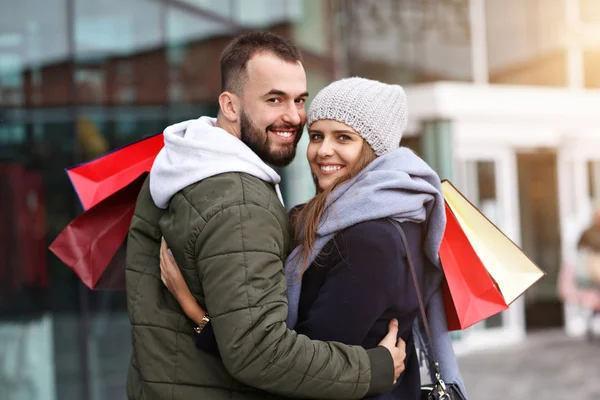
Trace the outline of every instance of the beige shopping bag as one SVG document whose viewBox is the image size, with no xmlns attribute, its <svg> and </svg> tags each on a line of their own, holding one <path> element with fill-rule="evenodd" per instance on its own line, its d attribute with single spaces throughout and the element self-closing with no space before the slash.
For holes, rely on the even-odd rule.
<svg viewBox="0 0 600 400">
<path fill-rule="evenodd" d="M 444 198 L 460 225 L 477 255 L 490 275 L 496 283 L 506 303 L 510 304 L 546 274 L 530 259 L 525 255 L 523 251 L 489 220 L 471 203 L 448 181 L 444 179 L 442 186 Z"/>
</svg>

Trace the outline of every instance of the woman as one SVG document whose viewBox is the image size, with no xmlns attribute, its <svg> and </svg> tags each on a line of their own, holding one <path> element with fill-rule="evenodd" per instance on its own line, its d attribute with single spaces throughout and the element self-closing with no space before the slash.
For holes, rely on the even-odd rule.
<svg viewBox="0 0 600 400">
<path fill-rule="evenodd" d="M 413 326 L 419 314 L 419 303 L 406 256 L 408 251 L 412 256 L 421 293 L 425 303 L 437 293 L 442 275 L 438 253 L 445 226 L 445 218 L 439 178 L 431 168 L 411 151 L 398 146 L 407 120 L 406 97 L 401 87 L 361 78 L 349 78 L 334 82 L 319 92 L 312 102 L 308 114 L 309 143 L 307 157 L 317 188 L 317 196 L 293 211 L 296 247 L 286 262 L 289 312 L 287 323 L 289 327 L 313 339 L 339 342 L 373 348 L 386 333 L 387 325 L 392 318 L 398 319 L 400 336 L 406 343 L 406 368 L 391 393 L 380 395 L 377 399 L 420 399 L 420 373 L 413 335 Z M 163 280 L 190 318 L 200 323 L 205 313 L 198 305 L 185 285 L 176 265 L 163 244 L 161 262 Z M 445 345 L 445 354 L 436 355 L 456 370 L 450 380 L 462 386 L 449 341 Z M 198 346 L 210 351 L 210 332 L 204 332 L 199 337 Z M 404 245 L 399 231 L 390 219 L 400 222 L 408 241 L 408 250 Z"/>
</svg>

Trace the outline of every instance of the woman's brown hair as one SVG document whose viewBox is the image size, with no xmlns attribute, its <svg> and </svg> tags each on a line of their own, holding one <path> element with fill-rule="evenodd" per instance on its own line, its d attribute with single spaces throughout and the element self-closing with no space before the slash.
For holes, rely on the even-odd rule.
<svg viewBox="0 0 600 400">
<path fill-rule="evenodd" d="M 299 260 L 299 265 L 295 266 L 301 268 L 300 277 L 308 267 L 307 263 L 315 242 L 318 228 L 328 197 L 333 190 L 354 177 L 367 166 L 376 159 L 376 155 L 368 143 L 364 141 L 361 152 L 357 161 L 353 168 L 346 174 L 337 179 L 331 186 L 323 190 L 319 189 L 317 181 L 315 177 L 315 184 L 317 187 L 317 194 L 310 200 L 297 212 L 292 217 L 292 222 L 294 226 L 295 238 L 295 246 L 302 246 L 301 256 Z"/>
</svg>

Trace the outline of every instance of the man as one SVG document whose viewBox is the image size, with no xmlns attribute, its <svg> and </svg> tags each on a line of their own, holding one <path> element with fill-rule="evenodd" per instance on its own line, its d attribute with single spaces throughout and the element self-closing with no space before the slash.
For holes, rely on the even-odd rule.
<svg viewBox="0 0 600 400">
<path fill-rule="evenodd" d="M 282 167 L 292 161 L 305 121 L 306 79 L 299 50 L 286 40 L 268 33 L 250 33 L 237 38 L 225 50 L 221 59 L 222 93 L 219 97 L 220 111 L 217 120 L 206 117 L 174 125 L 164 130 L 165 147 L 157 157 L 148 180 L 140 192 L 128 239 L 127 268 L 127 295 L 132 331 L 133 353 L 127 384 L 129 399 L 259 399 L 287 397 L 314 398 L 361 398 L 367 395 L 389 391 L 403 369 L 404 352 L 403 343 L 396 347 L 397 328 L 392 327 L 380 347 L 368 350 L 359 347 L 315 341 L 287 329 L 285 323 L 287 315 L 286 282 L 283 265 L 292 244 L 291 227 L 277 188 L 279 177 L 266 163 Z M 168 242 L 189 287 L 201 306 L 209 312 L 221 359 L 195 348 L 193 326 L 160 280 L 159 251 L 161 236 Z"/>
</svg>

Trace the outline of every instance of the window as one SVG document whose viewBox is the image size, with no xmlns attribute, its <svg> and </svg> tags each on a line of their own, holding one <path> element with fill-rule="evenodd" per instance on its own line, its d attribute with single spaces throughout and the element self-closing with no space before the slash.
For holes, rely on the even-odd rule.
<svg viewBox="0 0 600 400">
<path fill-rule="evenodd" d="M 398 83 L 428 82 L 441 80 L 468 81 L 472 79 L 471 64 L 470 29 L 468 17 L 469 1 L 458 2 L 449 0 L 408 0 L 400 2 L 395 0 L 353 0 L 346 2 L 347 20 L 340 36 L 346 38 L 349 55 L 349 74 Z"/>
<path fill-rule="evenodd" d="M 495 83 L 553 86 L 566 86 L 566 53 L 564 47 L 564 33 L 566 29 L 564 6 L 564 0 L 486 0 L 485 5 L 489 75 L 490 82 Z"/>
</svg>

